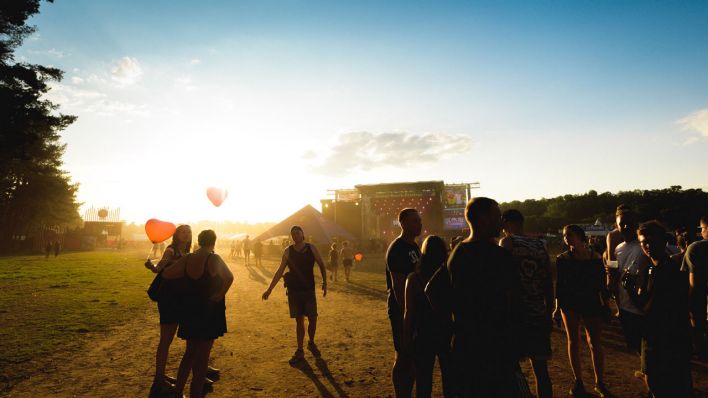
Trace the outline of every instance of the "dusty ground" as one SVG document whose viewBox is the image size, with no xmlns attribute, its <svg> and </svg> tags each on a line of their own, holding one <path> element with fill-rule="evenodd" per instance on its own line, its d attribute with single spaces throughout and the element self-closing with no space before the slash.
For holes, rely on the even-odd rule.
<svg viewBox="0 0 708 398">
<path fill-rule="evenodd" d="M 269 301 L 263 302 L 260 297 L 271 277 L 275 266 L 274 261 L 265 261 L 265 267 L 256 268 L 230 262 L 237 279 L 227 298 L 227 318 L 229 333 L 214 344 L 213 365 L 222 369 L 222 377 L 209 397 L 314 397 L 385 397 L 393 394 L 388 377 L 392 363 L 392 346 L 385 306 L 384 279 L 381 273 L 354 272 L 351 284 L 340 282 L 332 285 L 326 298 L 317 297 L 320 316 L 317 339 L 323 355 L 321 360 L 316 360 L 306 352 L 307 364 L 293 368 L 286 363 L 295 348 L 294 321 L 289 319 L 285 294 L 281 284 L 273 293 Z M 155 347 L 158 341 L 157 308 L 136 314 L 132 321 L 114 329 L 106 335 L 89 336 L 81 350 L 54 354 L 42 362 L 35 373 L 8 392 L 7 397 L 134 397 L 147 396 L 152 377 Z M 638 357 L 608 346 L 606 380 L 609 388 L 619 397 L 637 397 L 642 388 L 642 383 L 631 375 L 638 366 Z M 554 357 L 550 365 L 556 396 L 566 396 L 572 377 L 567 360 L 564 334 L 559 330 L 553 334 Z M 176 339 L 170 354 L 169 373 L 174 375 L 185 344 Z M 708 391 L 708 369 L 694 366 L 694 383 L 703 391 Z M 586 349 L 584 352 L 586 386 L 592 386 L 591 369 Z M 438 378 L 433 395 L 441 396 Z"/>
</svg>

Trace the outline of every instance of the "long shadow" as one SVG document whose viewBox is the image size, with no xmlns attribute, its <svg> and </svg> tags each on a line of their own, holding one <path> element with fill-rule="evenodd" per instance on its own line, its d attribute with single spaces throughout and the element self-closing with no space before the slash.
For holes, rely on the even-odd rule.
<svg viewBox="0 0 708 398">
<path fill-rule="evenodd" d="M 267 269 L 261 264 L 262 265 L 257 265 L 256 268 L 267 278 L 272 278 L 274 274 L 274 273 Z"/>
<path fill-rule="evenodd" d="M 262 284 L 266 284 L 266 280 L 260 273 L 256 271 L 256 269 L 251 266 L 245 266 L 249 273 L 249 277 L 250 279 Z"/>
<path fill-rule="evenodd" d="M 376 299 L 386 299 L 388 294 L 386 291 L 372 288 L 365 285 L 354 282 L 350 282 L 348 283 L 344 282 L 340 285 L 332 285 L 330 289 L 334 291 L 339 291 L 361 295 Z"/>
<path fill-rule="evenodd" d="M 324 359 L 320 357 L 321 358 L 317 358 L 315 362 L 317 367 L 324 376 L 334 388 L 339 395 L 339 397 L 348 398 L 348 394 L 343 390 L 337 381 L 336 381 L 328 367 L 327 363 Z"/>
<path fill-rule="evenodd" d="M 325 398 L 333 398 L 335 397 L 320 380 L 307 360 L 304 360 L 296 364 L 291 364 L 291 368 L 292 367 L 299 370 L 309 378 L 313 383 L 318 390 L 321 396 Z"/>
</svg>

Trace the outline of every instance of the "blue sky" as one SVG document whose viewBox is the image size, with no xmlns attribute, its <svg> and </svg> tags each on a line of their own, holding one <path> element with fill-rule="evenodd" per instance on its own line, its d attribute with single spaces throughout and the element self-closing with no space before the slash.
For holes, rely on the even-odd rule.
<svg viewBox="0 0 708 398">
<path fill-rule="evenodd" d="M 39 32 L 17 51 L 18 60 L 56 65 L 67 72 L 50 97 L 80 119 L 63 134 L 68 145 L 65 167 L 81 185 L 79 199 L 90 205 L 121 206 L 125 219 L 139 221 L 155 216 L 180 221 L 212 218 L 257 221 L 277 220 L 307 203 L 317 204 L 329 188 L 347 188 L 359 183 L 424 180 L 481 182 L 480 194 L 504 200 L 546 197 L 591 190 L 606 191 L 682 186 L 708 189 L 708 182 L 699 167 L 708 146 L 708 2 L 347 2 L 215 2 L 61 1 L 42 5 L 41 13 L 32 20 Z M 229 188 L 231 196 L 221 209 L 210 208 L 203 192 L 210 184 Z M 165 201 L 165 188 L 174 186 L 175 173 L 185 180 L 179 194 Z"/>
</svg>

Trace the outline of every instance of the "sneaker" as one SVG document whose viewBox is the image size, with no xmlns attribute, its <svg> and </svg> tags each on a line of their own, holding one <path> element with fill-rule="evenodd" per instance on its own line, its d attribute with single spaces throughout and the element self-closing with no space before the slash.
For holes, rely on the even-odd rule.
<svg viewBox="0 0 708 398">
<path fill-rule="evenodd" d="M 175 386 L 171 383 L 163 380 L 161 381 L 154 381 L 150 389 L 149 397 L 155 397 L 172 396 L 176 391 Z"/>
<path fill-rule="evenodd" d="M 583 382 L 579 380 L 576 380 L 574 386 L 570 389 L 569 394 L 574 397 L 585 397 L 587 394 L 585 390 Z"/>
<path fill-rule="evenodd" d="M 308 350 L 312 353 L 314 357 L 318 358 L 321 357 L 321 353 L 320 351 L 314 342 L 310 341 L 309 341 L 307 345 Z"/>
<path fill-rule="evenodd" d="M 291 358 L 290 357 L 289 363 L 292 365 L 296 364 L 302 361 L 304 361 L 304 351 L 301 349 L 297 349 Z"/>
<path fill-rule="evenodd" d="M 598 397 L 603 398 L 608 398 L 612 397 L 611 393 L 609 391 L 604 384 L 605 383 L 600 383 L 595 386 L 593 391 Z"/>
<path fill-rule="evenodd" d="M 218 380 L 220 377 L 220 369 L 217 369 L 210 366 L 209 367 L 208 365 L 205 376 L 214 381 Z"/>
</svg>

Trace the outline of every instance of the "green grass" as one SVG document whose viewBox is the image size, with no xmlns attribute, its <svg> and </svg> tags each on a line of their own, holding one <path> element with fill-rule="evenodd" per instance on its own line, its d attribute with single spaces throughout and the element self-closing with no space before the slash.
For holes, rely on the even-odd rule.
<svg viewBox="0 0 708 398">
<path fill-rule="evenodd" d="M 10 383 L 19 376 L 31 371 L 32 361 L 60 350 L 71 349 L 80 345 L 87 334 L 104 332 L 112 326 L 123 324 L 152 304 L 144 291 L 154 275 L 143 267 L 144 253 L 132 252 L 82 252 L 61 254 L 58 258 L 50 257 L 48 261 L 41 256 L 0 257 L 0 375 L 5 383 Z"/>
</svg>

